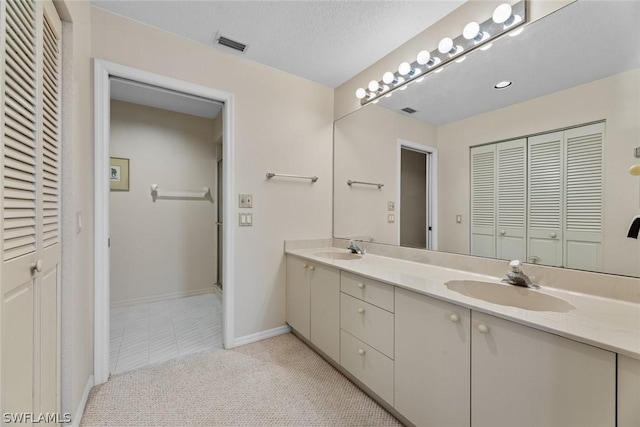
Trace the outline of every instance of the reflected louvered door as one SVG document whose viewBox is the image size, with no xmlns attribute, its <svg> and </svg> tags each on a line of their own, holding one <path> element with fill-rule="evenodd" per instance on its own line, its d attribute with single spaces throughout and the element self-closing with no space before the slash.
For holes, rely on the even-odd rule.
<svg viewBox="0 0 640 427">
<path fill-rule="evenodd" d="M 59 323 L 58 318 L 58 269 L 60 257 L 58 238 L 58 211 L 60 94 L 59 47 L 54 60 L 57 75 L 49 74 L 55 85 L 47 87 L 44 81 L 47 72 L 44 60 L 46 56 L 43 38 L 46 30 L 43 24 L 44 10 L 48 10 L 59 45 L 61 25 L 51 2 L 24 0 L 7 0 L 0 2 L 0 48 L 2 52 L 0 89 L 3 110 L 0 116 L 2 188 L 1 208 L 2 213 L 1 264 L 0 346 L 1 384 L 0 406 L 3 413 L 39 413 L 41 408 L 53 412 L 58 410 L 59 367 L 58 360 Z M 54 101 L 48 117 L 49 127 L 54 129 L 52 141 L 46 141 L 45 124 L 47 98 Z M 53 180 L 47 181 L 47 172 L 52 172 Z"/>
<path fill-rule="evenodd" d="M 497 238 L 496 242 L 497 258 L 508 260 L 526 260 L 526 198 L 527 142 L 525 138 L 497 144 L 496 150 L 497 160 L 497 193 L 496 197 L 497 219 Z"/>
<path fill-rule="evenodd" d="M 603 197 L 603 143 L 605 127 L 604 122 L 567 130 L 565 132 L 565 150 L 566 168 L 565 193 L 564 267 L 595 271 L 602 271 L 602 219 Z"/>
<path fill-rule="evenodd" d="M 528 198 L 529 196 L 527 227 L 527 253 L 529 262 L 555 266 L 563 266 L 562 240 L 563 220 L 563 137 L 563 132 L 556 132 L 528 138 Z"/>
<path fill-rule="evenodd" d="M 471 148 L 471 225 L 470 254 L 479 256 L 496 257 L 496 193 L 496 144 L 489 145 Z"/>
</svg>

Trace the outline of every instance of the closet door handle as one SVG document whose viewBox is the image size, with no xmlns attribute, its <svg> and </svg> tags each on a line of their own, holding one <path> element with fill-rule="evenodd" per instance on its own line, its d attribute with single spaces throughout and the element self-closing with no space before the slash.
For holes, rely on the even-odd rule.
<svg viewBox="0 0 640 427">
<path fill-rule="evenodd" d="M 34 274 L 42 271 L 43 263 L 44 262 L 40 259 L 36 261 L 38 262 L 32 262 L 30 265 L 30 269 L 32 274 Z"/>
<path fill-rule="evenodd" d="M 506 235 L 506 230 L 501 230 L 499 231 L 500 235 Z"/>
<path fill-rule="evenodd" d="M 550 232 L 550 237 L 554 239 L 557 237 L 557 233 L 553 232 L 551 234 Z"/>
</svg>

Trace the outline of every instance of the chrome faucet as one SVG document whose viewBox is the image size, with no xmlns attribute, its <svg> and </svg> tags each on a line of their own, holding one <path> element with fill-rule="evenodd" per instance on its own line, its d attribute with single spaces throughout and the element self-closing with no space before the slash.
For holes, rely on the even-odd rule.
<svg viewBox="0 0 640 427">
<path fill-rule="evenodd" d="M 517 286 L 535 289 L 539 289 L 540 287 L 532 283 L 529 277 L 523 272 L 521 268 L 522 264 L 520 260 L 514 260 L 509 263 L 510 270 L 507 274 L 507 278 L 503 279 L 502 278 L 502 282 Z"/>
<path fill-rule="evenodd" d="M 359 247 L 354 241 L 355 240 L 350 240 L 348 245 L 347 249 L 351 251 L 351 253 L 358 254 L 364 254 L 364 250 Z"/>
</svg>

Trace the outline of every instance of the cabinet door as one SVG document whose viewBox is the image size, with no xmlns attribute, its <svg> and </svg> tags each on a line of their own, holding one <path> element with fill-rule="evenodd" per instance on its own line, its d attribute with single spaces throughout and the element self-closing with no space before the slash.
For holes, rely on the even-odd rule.
<svg viewBox="0 0 640 427">
<path fill-rule="evenodd" d="M 622 355 L 618 355 L 618 427 L 635 427 L 640 426 L 640 360 L 627 357 Z"/>
<path fill-rule="evenodd" d="M 495 206 L 496 154 L 496 144 L 489 145 L 471 148 L 471 230 L 470 253 L 474 255 L 495 258 L 496 254 L 495 223 L 496 210 Z"/>
<path fill-rule="evenodd" d="M 526 183 L 526 166 L 527 150 L 526 139 L 521 139 L 497 144 L 496 150 L 497 158 L 497 193 L 496 197 L 497 223 L 497 238 L 496 242 L 497 258 L 508 260 L 526 260 Z"/>
<path fill-rule="evenodd" d="M 474 311 L 472 315 L 471 410 L 473 427 L 515 426 L 523 427 L 615 427 L 616 417 L 616 355 L 610 352 Z"/>
<path fill-rule="evenodd" d="M 528 178 L 528 193 L 529 197 L 527 237 L 528 241 L 528 262 L 554 266 L 563 266 L 562 240 L 563 199 L 562 195 L 563 183 L 563 132 L 556 132 L 528 138 L 528 157 L 529 161 Z"/>
<path fill-rule="evenodd" d="M 395 408 L 417 426 L 444 426 L 449 427 L 470 426 L 470 310 L 396 287 L 395 302 Z"/>
<path fill-rule="evenodd" d="M 286 276 L 286 320 L 289 325 L 306 338 L 309 339 L 310 335 L 310 273 L 307 262 L 295 257 L 287 256 Z"/>
<path fill-rule="evenodd" d="M 310 341 L 320 349 L 324 353 L 335 361 L 339 361 L 340 353 L 340 277 L 339 270 L 318 265 L 314 265 L 311 271 L 310 294 L 311 305 L 310 320 Z"/>
</svg>

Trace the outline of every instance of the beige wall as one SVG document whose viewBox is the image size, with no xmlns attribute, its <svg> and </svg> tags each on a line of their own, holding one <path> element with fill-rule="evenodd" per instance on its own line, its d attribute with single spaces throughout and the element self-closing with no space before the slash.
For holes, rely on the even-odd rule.
<svg viewBox="0 0 640 427">
<path fill-rule="evenodd" d="M 217 207 L 213 200 L 151 200 L 150 185 L 155 184 L 166 190 L 198 190 L 208 186 L 215 197 L 216 181 L 216 154 L 214 120 L 111 100 L 110 156 L 130 159 L 130 191 L 111 191 L 110 196 L 110 296 L 112 305 L 133 303 L 166 297 L 192 295 L 213 290 L 216 279 L 217 259 Z"/>
<path fill-rule="evenodd" d="M 436 147 L 436 128 L 425 123 L 372 104 L 335 122 L 334 203 L 334 236 L 361 239 L 373 238 L 376 243 L 398 244 L 398 223 L 388 223 L 387 202 L 393 201 L 399 206 L 398 139 L 429 146 Z M 371 182 L 385 184 L 381 189 L 373 186 L 354 185 L 350 187 L 346 184 L 347 180 Z M 397 209 L 395 213 L 397 219 Z"/>
<path fill-rule="evenodd" d="M 470 180 L 469 171 L 469 146 L 523 136 L 606 119 L 606 137 L 604 155 L 604 231 L 603 235 L 604 271 L 635 276 L 640 275 L 640 245 L 637 240 L 625 238 L 631 220 L 638 212 L 640 205 L 640 180 L 627 174 L 628 168 L 638 161 L 633 156 L 633 149 L 640 143 L 640 69 L 631 71 L 494 111 L 455 122 L 438 128 L 439 164 L 439 249 L 446 252 L 468 253 L 469 247 Z M 463 224 L 456 224 L 455 215 L 463 215 Z"/>
<path fill-rule="evenodd" d="M 233 166 L 236 193 L 253 194 L 253 227 L 235 228 L 235 284 L 235 338 L 283 326 L 285 322 L 285 277 L 283 243 L 285 239 L 325 237 L 331 233 L 331 193 L 333 90 L 320 85 L 244 59 L 237 55 L 223 53 L 211 47 L 191 41 L 92 7 L 92 56 L 109 61 L 229 92 L 235 95 L 234 128 L 234 142 L 235 158 Z M 319 176 L 320 180 L 312 185 L 306 182 L 281 179 L 265 180 L 268 171 Z M 237 221 L 237 213 L 230 220 Z M 231 200 L 238 200 L 235 193 Z"/>
<path fill-rule="evenodd" d="M 55 1 L 56 6 L 63 20 L 63 74 L 62 181 L 61 189 L 62 207 L 62 291 L 61 396 L 62 412 L 69 412 L 74 416 L 79 406 L 88 381 L 93 372 L 93 145 L 92 86 L 90 52 L 91 46 L 91 7 L 88 1 L 67 1 Z M 82 230 L 78 229 L 77 214 L 82 216 Z"/>
</svg>

